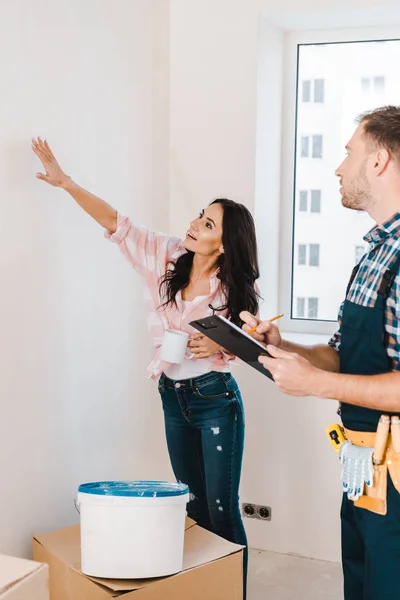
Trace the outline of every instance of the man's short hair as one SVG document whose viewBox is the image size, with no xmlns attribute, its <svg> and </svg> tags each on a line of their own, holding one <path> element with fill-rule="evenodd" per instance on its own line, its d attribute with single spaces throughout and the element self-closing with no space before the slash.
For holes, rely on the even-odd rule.
<svg viewBox="0 0 400 600">
<path fill-rule="evenodd" d="M 372 144 L 372 148 L 381 147 L 385 148 L 393 159 L 400 165 L 400 106 L 390 106 L 385 106 L 369 111 L 363 113 L 357 118 L 357 122 L 362 125 L 364 134 Z"/>
</svg>

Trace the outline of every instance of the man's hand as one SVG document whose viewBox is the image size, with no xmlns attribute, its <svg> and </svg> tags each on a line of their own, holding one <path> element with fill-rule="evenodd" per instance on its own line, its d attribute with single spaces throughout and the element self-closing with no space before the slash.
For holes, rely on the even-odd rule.
<svg viewBox="0 0 400 600">
<path fill-rule="evenodd" d="M 320 378 L 325 372 L 315 367 L 307 360 L 298 354 L 286 351 L 271 345 L 267 345 L 267 350 L 272 357 L 260 356 L 259 361 L 266 369 L 270 371 L 279 390 L 286 394 L 294 396 L 301 396 L 318 395 L 318 383 Z"/>
<path fill-rule="evenodd" d="M 281 346 L 282 340 L 278 327 L 268 321 L 259 321 L 256 317 L 245 311 L 240 314 L 240 319 L 244 322 L 243 329 L 246 333 L 247 332 L 257 326 L 257 330 L 249 334 L 256 340 L 265 344 L 271 344 L 277 347 Z"/>
<path fill-rule="evenodd" d="M 200 333 L 196 333 L 198 334 L 194 334 L 188 344 L 189 349 L 193 354 L 195 359 L 207 358 L 211 356 L 220 350 L 221 350 L 221 347 L 210 339 Z"/>
</svg>

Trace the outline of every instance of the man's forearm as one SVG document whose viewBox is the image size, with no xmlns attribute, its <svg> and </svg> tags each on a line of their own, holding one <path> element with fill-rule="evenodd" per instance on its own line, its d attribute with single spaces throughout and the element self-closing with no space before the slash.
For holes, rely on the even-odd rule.
<svg viewBox="0 0 400 600">
<path fill-rule="evenodd" d="M 315 388 L 314 395 L 324 398 L 333 399 L 343 402 L 367 408 L 384 411 L 400 413 L 400 372 L 392 372 L 376 375 L 352 375 L 324 372 L 326 373 L 319 373 L 315 378 L 314 384 Z"/>
<path fill-rule="evenodd" d="M 312 364 L 316 367 L 325 371 L 339 372 L 339 353 L 330 346 L 326 344 L 323 344 L 311 346 L 305 346 L 284 340 L 282 340 L 281 348 L 286 351 L 296 353 L 304 357 Z"/>
</svg>

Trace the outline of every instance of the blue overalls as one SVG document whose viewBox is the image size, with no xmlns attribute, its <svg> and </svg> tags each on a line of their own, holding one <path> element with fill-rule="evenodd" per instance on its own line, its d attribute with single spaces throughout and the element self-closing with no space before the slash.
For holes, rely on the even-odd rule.
<svg viewBox="0 0 400 600">
<path fill-rule="evenodd" d="M 387 514 L 383 516 L 358 507 L 344 494 L 341 509 L 342 539 L 342 558 L 345 600 L 400 600 L 400 496 L 388 475 L 387 492 Z M 395 277 L 400 267 L 400 255 L 394 263 L 383 275 L 374 307 L 367 307 L 345 300 L 341 325 L 340 368 L 340 373 L 363 375 L 375 375 L 392 371 L 391 362 L 385 346 L 385 321 L 386 301 Z M 390 413 L 342 403 L 339 411 L 345 428 L 357 431 L 376 431 L 380 415 L 384 412 L 390 416 Z M 358 271 L 358 265 L 353 271 L 348 288 L 349 289 Z"/>
</svg>

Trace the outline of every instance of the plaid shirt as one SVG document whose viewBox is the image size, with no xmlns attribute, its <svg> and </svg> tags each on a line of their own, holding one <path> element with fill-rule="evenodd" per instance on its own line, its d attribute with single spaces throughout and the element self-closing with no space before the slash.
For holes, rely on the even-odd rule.
<svg viewBox="0 0 400 600">
<path fill-rule="evenodd" d="M 381 226 L 376 226 L 363 238 L 369 245 L 369 251 L 361 258 L 358 272 L 347 295 L 347 300 L 368 307 L 374 307 L 377 298 L 377 294 L 384 272 L 392 266 L 400 253 L 400 212 L 394 215 Z M 394 280 L 386 302 L 385 329 L 385 335 L 384 340 L 388 355 L 392 360 L 393 370 L 400 370 L 400 272 L 398 272 Z M 328 342 L 335 350 L 340 351 L 341 334 L 339 329 Z M 344 303 L 340 307 L 338 319 L 340 328 Z"/>
</svg>

